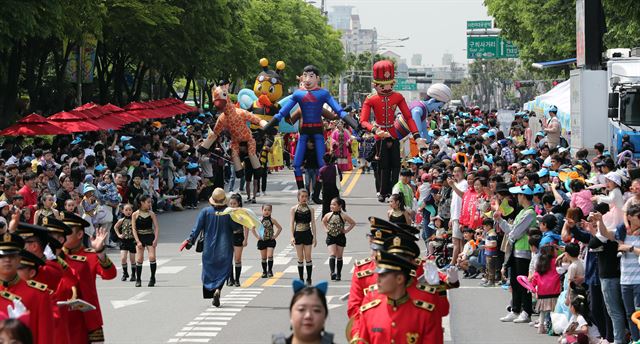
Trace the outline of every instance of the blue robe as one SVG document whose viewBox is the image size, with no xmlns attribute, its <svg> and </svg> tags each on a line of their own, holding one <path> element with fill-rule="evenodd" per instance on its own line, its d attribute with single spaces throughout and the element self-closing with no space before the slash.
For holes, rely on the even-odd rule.
<svg viewBox="0 0 640 344">
<path fill-rule="evenodd" d="M 216 213 L 225 209 L 216 210 L 212 205 L 201 210 L 194 226 L 188 239 L 190 242 L 195 243 L 201 231 L 204 231 L 204 245 L 202 255 L 202 273 L 201 277 L 203 284 L 203 288 L 210 291 L 221 288 L 228 277 L 231 273 L 231 262 L 233 258 L 233 247 L 232 220 L 230 215 L 216 215 Z M 208 293 L 203 290 L 203 294 L 207 297 Z"/>
</svg>

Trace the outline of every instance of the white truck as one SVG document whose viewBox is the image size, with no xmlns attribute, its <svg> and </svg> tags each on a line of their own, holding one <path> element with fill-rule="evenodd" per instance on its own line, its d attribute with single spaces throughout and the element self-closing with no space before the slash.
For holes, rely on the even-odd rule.
<svg viewBox="0 0 640 344">
<path fill-rule="evenodd" d="M 625 134 L 629 136 L 636 149 L 640 151 L 640 48 L 632 49 L 611 49 L 607 51 L 606 57 L 608 88 L 608 113 L 610 128 L 610 139 L 609 143 L 612 151 L 617 154 L 621 146 L 622 138 Z M 640 156 L 639 152 L 636 157 Z"/>
</svg>

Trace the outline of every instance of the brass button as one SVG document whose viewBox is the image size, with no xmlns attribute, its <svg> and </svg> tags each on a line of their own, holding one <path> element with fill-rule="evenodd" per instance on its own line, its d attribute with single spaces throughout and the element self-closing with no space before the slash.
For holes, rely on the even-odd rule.
<svg viewBox="0 0 640 344">
<path fill-rule="evenodd" d="M 394 322 L 392 322 L 391 325 L 392 327 L 396 327 L 396 323 Z"/>
<path fill-rule="evenodd" d="M 397 307 L 394 306 L 393 309 L 393 311 L 397 311 Z"/>
<path fill-rule="evenodd" d="M 395 342 L 395 341 L 393 338 L 391 341 L 391 344 L 394 344 Z"/>
</svg>

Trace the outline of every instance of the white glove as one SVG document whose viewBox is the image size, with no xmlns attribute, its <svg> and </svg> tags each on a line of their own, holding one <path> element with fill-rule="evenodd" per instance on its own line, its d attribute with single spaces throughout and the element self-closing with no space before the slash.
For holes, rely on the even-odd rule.
<svg viewBox="0 0 640 344">
<path fill-rule="evenodd" d="M 448 268 L 447 273 L 447 279 L 448 283 L 457 283 L 459 280 L 458 269 L 456 266 L 452 266 Z"/>
<path fill-rule="evenodd" d="M 439 274 L 438 273 L 438 269 L 434 262 L 431 260 L 427 260 L 424 264 L 424 279 L 428 285 L 438 285 L 440 282 Z"/>
<path fill-rule="evenodd" d="M 13 303 L 13 307 L 10 305 L 7 306 L 7 313 L 10 318 L 16 319 L 18 318 L 27 312 L 27 308 L 25 306 L 20 300 L 14 298 Z"/>
<path fill-rule="evenodd" d="M 48 245 L 45 247 L 44 254 L 47 260 L 54 260 L 56 259 L 56 255 L 53 252 L 51 248 Z"/>
</svg>

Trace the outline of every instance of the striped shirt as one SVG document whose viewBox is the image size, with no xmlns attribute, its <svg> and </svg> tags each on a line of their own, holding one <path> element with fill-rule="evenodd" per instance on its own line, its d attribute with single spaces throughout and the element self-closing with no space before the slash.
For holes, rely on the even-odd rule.
<svg viewBox="0 0 640 344">
<path fill-rule="evenodd" d="M 638 256 L 633 253 L 626 252 L 622 254 L 620 261 L 620 271 L 621 269 L 620 284 L 623 285 L 635 285 L 640 284 L 640 263 L 638 260 Z M 624 244 L 629 245 L 636 247 L 640 247 L 640 236 L 626 235 L 624 242 Z"/>
</svg>

